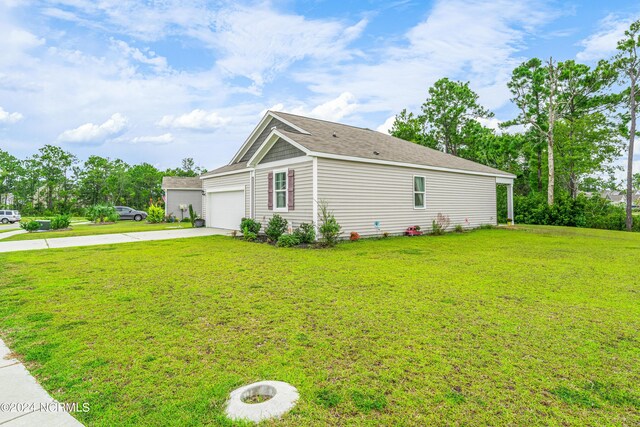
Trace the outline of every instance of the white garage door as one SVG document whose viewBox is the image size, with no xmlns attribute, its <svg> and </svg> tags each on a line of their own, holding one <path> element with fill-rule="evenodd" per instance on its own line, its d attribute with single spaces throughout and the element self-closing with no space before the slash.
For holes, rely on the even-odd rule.
<svg viewBox="0 0 640 427">
<path fill-rule="evenodd" d="M 229 229 L 239 229 L 240 221 L 245 215 L 245 198 L 243 190 L 227 191 L 222 192 L 208 193 L 207 198 L 207 227 Z"/>
</svg>

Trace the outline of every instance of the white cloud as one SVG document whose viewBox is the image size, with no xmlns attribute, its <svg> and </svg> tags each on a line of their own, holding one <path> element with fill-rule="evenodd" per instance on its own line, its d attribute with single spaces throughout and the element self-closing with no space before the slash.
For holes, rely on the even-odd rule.
<svg viewBox="0 0 640 427">
<path fill-rule="evenodd" d="M 179 116 L 167 115 L 163 116 L 161 120 L 158 123 L 159 126 L 166 127 L 178 128 L 196 130 L 208 130 L 221 127 L 229 123 L 231 119 L 222 117 L 216 112 L 210 112 L 200 109 L 196 109 L 188 113 Z"/>
<path fill-rule="evenodd" d="M 12 124 L 17 122 L 23 119 L 24 117 L 21 113 L 17 112 L 14 112 L 10 113 L 6 111 L 1 107 L 0 108 L 0 123 L 5 123 Z"/>
<path fill-rule="evenodd" d="M 123 132 L 127 127 L 128 119 L 119 113 L 115 113 L 106 121 L 99 125 L 92 123 L 86 123 L 74 129 L 64 131 L 58 137 L 58 141 L 62 142 L 81 143 L 102 143 L 107 139 Z"/>
<path fill-rule="evenodd" d="M 309 115 L 317 118 L 332 121 L 338 121 L 344 117 L 349 115 L 356 111 L 358 104 L 354 95 L 349 92 L 344 92 L 336 98 L 321 104 L 317 106 L 310 111 Z"/>
<path fill-rule="evenodd" d="M 154 136 L 143 136 L 135 137 L 130 141 L 135 144 L 138 143 L 145 143 L 159 145 L 168 144 L 174 141 L 175 139 L 171 133 L 165 133 L 165 134 Z"/>
<path fill-rule="evenodd" d="M 252 80 L 256 86 L 260 87 L 277 73 L 287 69 L 293 62 L 308 58 L 319 60 L 328 60 L 334 64 L 353 57 L 357 52 L 348 49 L 348 44 L 359 37 L 367 24 L 367 20 L 363 19 L 351 27 L 335 20 L 308 19 L 299 15 L 279 13 L 264 5 L 248 7 L 240 6 L 219 11 L 212 22 L 216 32 L 205 37 L 222 53 L 222 58 L 216 63 L 229 74 L 244 76 Z"/>
<path fill-rule="evenodd" d="M 394 115 L 387 118 L 384 123 L 383 123 L 376 128 L 376 131 L 386 134 L 388 134 L 392 127 L 394 122 L 395 122 L 395 115 Z"/>
<path fill-rule="evenodd" d="M 630 24 L 637 18 L 626 16 L 622 17 L 610 14 L 601 21 L 596 32 L 579 43 L 584 49 L 576 55 L 576 59 L 580 61 L 589 61 L 605 59 L 613 54 L 616 50 L 618 41 L 624 37 L 624 32 L 629 29 Z"/>
<path fill-rule="evenodd" d="M 148 49 L 144 52 L 137 48 L 130 47 L 125 41 L 111 39 L 113 45 L 123 53 L 126 58 L 130 58 L 137 62 L 151 66 L 158 72 L 167 70 L 167 59 L 161 56 L 157 56 L 155 52 L 148 50 Z"/>
<path fill-rule="evenodd" d="M 517 53 L 525 47 L 525 39 L 538 27 L 555 18 L 556 14 L 548 10 L 543 0 L 535 2 L 524 0 L 469 1 L 455 0 L 449 1 L 439 0 L 434 6 L 427 18 L 406 32 L 404 36 L 404 43 L 396 43 L 371 53 L 379 56 L 378 60 L 371 58 L 365 63 L 336 64 L 336 66 L 296 72 L 294 76 L 318 94 L 328 95 L 333 93 L 349 91 L 361 102 L 360 112 L 384 111 L 394 112 L 419 106 L 427 95 L 427 88 L 441 77 L 470 80 L 474 89 L 481 94 L 481 103 L 494 110 L 509 102 L 509 94 L 506 85 L 512 69 L 523 60 Z"/>
</svg>

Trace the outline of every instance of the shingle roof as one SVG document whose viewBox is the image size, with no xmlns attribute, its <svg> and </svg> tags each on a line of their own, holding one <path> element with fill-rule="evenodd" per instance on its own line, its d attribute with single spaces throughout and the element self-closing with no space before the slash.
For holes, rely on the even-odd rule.
<svg viewBox="0 0 640 427">
<path fill-rule="evenodd" d="M 372 130 L 300 116 L 288 113 L 274 112 L 273 114 L 282 118 L 309 132 L 309 135 L 277 129 L 280 132 L 311 151 L 329 154 L 413 164 L 436 167 L 511 176 L 512 174 L 468 160 Z"/>
<path fill-rule="evenodd" d="M 379 160 L 398 163 L 411 164 L 510 177 L 515 177 L 512 174 L 446 153 L 426 147 L 369 129 L 356 127 L 348 125 L 281 112 L 270 112 L 272 116 L 278 117 L 304 130 L 310 134 L 283 129 L 279 125 L 277 131 L 299 144 L 311 152 L 374 160 Z M 246 161 L 227 165 L 208 172 L 201 177 L 244 169 L 248 166 Z"/>
<path fill-rule="evenodd" d="M 162 180 L 162 189 L 202 189 L 202 183 L 199 177 L 185 177 L 165 176 Z"/>
</svg>

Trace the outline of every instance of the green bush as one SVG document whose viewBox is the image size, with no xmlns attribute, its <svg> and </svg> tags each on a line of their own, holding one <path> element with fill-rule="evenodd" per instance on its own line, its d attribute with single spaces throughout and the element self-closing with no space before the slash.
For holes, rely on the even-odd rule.
<svg viewBox="0 0 640 427">
<path fill-rule="evenodd" d="M 278 238 L 276 246 L 281 247 L 292 247 L 296 246 L 300 244 L 300 240 L 299 239 L 296 235 L 292 234 L 283 234 Z"/>
<path fill-rule="evenodd" d="M 119 217 L 115 208 L 113 205 L 105 204 L 97 204 L 88 208 L 86 217 L 89 221 L 97 223 L 102 223 L 106 220 L 113 222 L 117 221 Z"/>
<path fill-rule="evenodd" d="M 269 221 L 265 230 L 265 233 L 271 242 L 277 242 L 280 237 L 284 234 L 287 229 L 288 222 L 278 214 L 274 214 L 272 218 Z"/>
<path fill-rule="evenodd" d="M 39 230 L 40 226 L 40 223 L 34 220 L 30 220 L 26 221 L 21 221 L 20 223 L 20 227 L 24 230 L 30 233 Z"/>
<path fill-rule="evenodd" d="M 52 230 L 64 229 L 69 227 L 71 220 L 71 216 L 69 215 L 57 215 L 49 219 L 52 221 L 51 222 L 50 226 Z"/>
<path fill-rule="evenodd" d="M 242 218 L 241 221 L 240 226 L 240 230 L 242 230 L 244 235 L 244 230 L 247 229 L 248 231 L 253 233 L 257 235 L 259 232 L 261 228 L 261 223 L 258 222 L 253 219 L 249 218 Z"/>
<path fill-rule="evenodd" d="M 294 235 L 298 238 L 299 242 L 305 244 L 309 244 L 314 242 L 316 238 L 316 234 L 315 229 L 313 223 L 301 223 L 299 227 L 294 231 Z"/>
<path fill-rule="evenodd" d="M 252 232 L 245 228 L 245 230 L 243 230 L 243 236 L 246 241 L 253 242 L 257 240 L 257 234 Z"/>
<path fill-rule="evenodd" d="M 463 225 L 458 224 L 454 227 L 454 231 L 458 233 L 462 233 L 464 230 L 462 226 Z"/>
<path fill-rule="evenodd" d="M 618 230 L 625 230 L 625 209 L 623 205 L 613 205 L 608 200 L 596 195 L 589 197 L 580 194 L 575 199 L 563 194 L 557 196 L 553 205 L 549 206 L 544 195 L 534 194 L 526 196 L 514 196 L 515 220 L 516 224 L 531 224 L 565 226 Z"/>
<path fill-rule="evenodd" d="M 335 246 L 338 242 L 341 231 L 341 227 L 338 223 L 333 214 L 329 209 L 326 201 L 319 202 L 321 226 L 320 224 L 319 231 L 322 236 L 322 244 L 329 246 Z"/>
<path fill-rule="evenodd" d="M 164 221 L 164 209 L 161 207 L 155 204 L 151 204 L 147 212 L 148 216 L 147 217 L 147 222 L 152 223 L 160 223 Z"/>
</svg>

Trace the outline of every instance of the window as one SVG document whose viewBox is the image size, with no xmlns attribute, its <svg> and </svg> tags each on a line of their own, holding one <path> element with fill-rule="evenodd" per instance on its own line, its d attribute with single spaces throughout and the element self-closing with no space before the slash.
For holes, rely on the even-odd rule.
<svg viewBox="0 0 640 427">
<path fill-rule="evenodd" d="M 287 170 L 283 170 L 281 171 L 274 171 L 274 182 L 275 204 L 275 210 L 287 210 Z"/>
<path fill-rule="evenodd" d="M 413 176 L 414 186 L 414 209 L 426 209 L 426 193 L 425 176 Z"/>
</svg>

